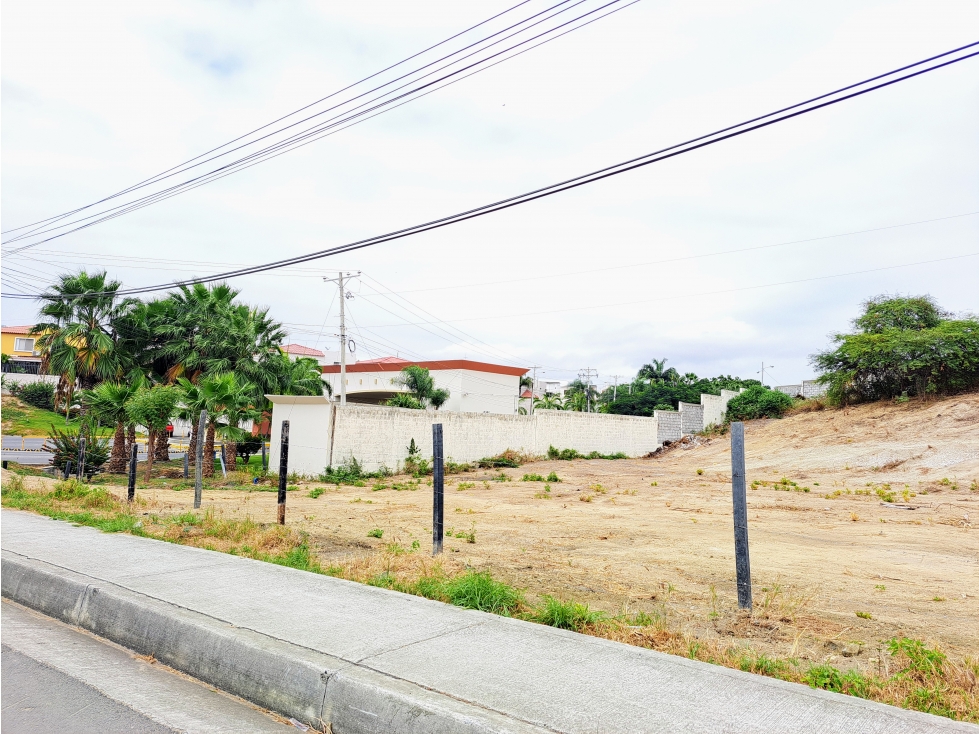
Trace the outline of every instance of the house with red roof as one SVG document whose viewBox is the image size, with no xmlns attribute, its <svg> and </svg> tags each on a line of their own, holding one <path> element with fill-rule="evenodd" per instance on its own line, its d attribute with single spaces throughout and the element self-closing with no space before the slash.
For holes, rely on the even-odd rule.
<svg viewBox="0 0 979 734">
<path fill-rule="evenodd" d="M 346 391 L 348 403 L 382 404 L 398 393 L 407 391 L 399 380 L 401 370 L 408 365 L 417 365 L 428 369 L 437 388 L 448 389 L 450 397 L 441 409 L 449 411 L 506 414 L 517 414 L 520 400 L 520 377 L 527 373 L 527 368 L 503 365 L 462 359 L 413 361 L 389 356 L 381 358 L 357 361 L 346 365 Z M 340 365 L 334 364 L 322 367 L 325 380 L 330 383 L 334 397 L 340 394 Z"/>
</svg>

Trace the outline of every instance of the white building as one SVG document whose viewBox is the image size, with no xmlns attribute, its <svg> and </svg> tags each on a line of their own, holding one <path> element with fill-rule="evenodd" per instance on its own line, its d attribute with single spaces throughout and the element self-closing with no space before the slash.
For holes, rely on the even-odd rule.
<svg viewBox="0 0 979 734">
<path fill-rule="evenodd" d="M 347 365 L 346 388 L 348 403 L 382 405 L 395 394 L 406 390 L 398 381 L 402 369 L 412 364 L 429 369 L 436 388 L 448 389 L 450 397 L 441 409 L 448 411 L 505 414 L 516 414 L 520 390 L 519 379 L 527 372 L 526 368 L 463 360 L 410 361 L 395 357 L 387 357 L 379 359 L 359 361 Z M 323 367 L 324 380 L 330 383 L 334 398 L 340 395 L 340 365 L 328 364 Z"/>
</svg>

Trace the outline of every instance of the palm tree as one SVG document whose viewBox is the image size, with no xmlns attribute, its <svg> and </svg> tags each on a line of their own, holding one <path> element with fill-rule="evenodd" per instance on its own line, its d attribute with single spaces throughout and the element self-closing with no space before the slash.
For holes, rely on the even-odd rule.
<svg viewBox="0 0 979 734">
<path fill-rule="evenodd" d="M 233 372 L 224 372 L 213 375 L 204 376 L 198 384 L 208 415 L 207 427 L 205 436 L 203 472 L 205 476 L 213 476 L 214 469 L 213 462 L 215 433 L 220 432 L 225 438 L 225 454 L 229 464 L 236 454 L 236 441 L 241 434 L 227 428 L 241 430 L 233 422 L 243 415 L 252 399 L 254 387 L 248 383 L 240 384 Z"/>
<path fill-rule="evenodd" d="M 59 376 L 57 402 L 70 401 L 77 383 L 81 389 L 91 389 L 100 381 L 117 378 L 120 365 L 115 347 L 118 336 L 115 324 L 137 302 L 133 299 L 120 299 L 114 294 L 122 286 L 119 281 L 109 280 L 105 271 L 90 275 L 83 270 L 75 274 L 62 274 L 57 282 L 40 296 L 39 322 L 32 328 L 31 333 L 38 335 L 37 347 L 41 354 L 44 369 Z"/>
<path fill-rule="evenodd" d="M 103 382 L 91 390 L 83 393 L 82 402 L 99 421 L 109 424 L 116 424 L 110 458 L 106 468 L 109 473 L 125 473 L 128 457 L 125 430 L 128 421 L 127 404 L 138 388 L 130 384 Z"/>
<path fill-rule="evenodd" d="M 660 381 L 664 379 L 664 372 L 665 364 L 669 360 L 665 358 L 660 360 L 654 359 L 650 363 L 646 364 L 641 367 L 637 374 L 637 378 L 647 379 L 651 382 L 656 381 Z"/>
<path fill-rule="evenodd" d="M 241 424 L 249 420 L 255 421 L 261 417 L 262 411 L 255 407 L 253 398 L 254 392 L 254 386 L 248 382 L 241 383 L 235 380 L 235 386 L 226 394 L 224 403 L 221 407 L 225 424 L 220 428 L 225 448 L 225 457 L 228 467 L 234 469 L 237 463 L 237 443 L 247 438 L 248 434 L 241 428 Z"/>
<path fill-rule="evenodd" d="M 196 464 L 196 450 L 199 439 L 198 430 L 200 413 L 207 410 L 207 402 L 199 386 L 192 383 L 186 378 L 182 377 L 178 379 L 178 384 L 181 391 L 181 399 L 177 409 L 176 417 L 189 422 L 191 426 L 191 434 L 188 449 L 189 464 Z"/>
<path fill-rule="evenodd" d="M 543 397 L 534 400 L 534 408 L 537 409 L 563 410 L 564 408 L 561 397 L 558 395 L 551 393 L 544 393 Z"/>
<path fill-rule="evenodd" d="M 434 407 L 436 411 L 450 398 L 450 390 L 443 388 L 438 388 L 431 391 L 428 397 L 430 404 Z"/>
<path fill-rule="evenodd" d="M 585 391 L 577 391 L 567 395 L 564 405 L 564 410 L 568 410 L 578 412 L 586 412 L 588 400 Z"/>
</svg>

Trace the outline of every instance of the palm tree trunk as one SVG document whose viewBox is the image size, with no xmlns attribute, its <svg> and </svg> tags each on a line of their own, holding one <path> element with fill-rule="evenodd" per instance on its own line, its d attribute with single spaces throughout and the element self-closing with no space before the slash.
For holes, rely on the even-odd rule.
<svg viewBox="0 0 979 734">
<path fill-rule="evenodd" d="M 152 477 L 152 469 L 154 458 L 155 440 L 157 431 L 151 427 L 148 434 L 147 454 L 146 481 L 149 482 Z"/>
<path fill-rule="evenodd" d="M 214 473 L 214 446 L 215 428 L 214 424 L 209 423 L 206 430 L 203 457 L 203 464 L 202 469 L 204 477 L 213 477 Z"/>
<path fill-rule="evenodd" d="M 225 454 L 225 459 L 228 471 L 236 470 L 237 454 L 237 442 L 226 439 L 224 440 Z"/>
<path fill-rule="evenodd" d="M 120 421 L 117 424 L 114 434 L 111 453 L 107 468 L 108 473 L 117 474 L 125 473 L 127 460 L 127 452 L 124 422 Z"/>
<path fill-rule="evenodd" d="M 127 427 L 125 447 L 127 458 L 130 454 L 132 445 L 136 442 L 136 425 L 131 423 Z"/>
<path fill-rule="evenodd" d="M 191 433 L 188 446 L 189 458 L 189 465 L 196 465 L 196 453 L 198 438 L 198 422 L 191 420 Z"/>
<path fill-rule="evenodd" d="M 155 461 L 164 462 L 169 462 L 169 445 L 166 429 L 158 431 L 154 457 Z"/>
</svg>

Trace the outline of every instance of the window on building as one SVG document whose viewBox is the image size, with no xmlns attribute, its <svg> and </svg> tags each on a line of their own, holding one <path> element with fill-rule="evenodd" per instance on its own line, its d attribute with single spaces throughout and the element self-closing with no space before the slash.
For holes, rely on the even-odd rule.
<svg viewBox="0 0 979 734">
<path fill-rule="evenodd" d="M 35 345 L 35 339 L 31 338 L 15 338 L 15 343 L 14 350 L 20 352 L 33 352 Z"/>
</svg>

